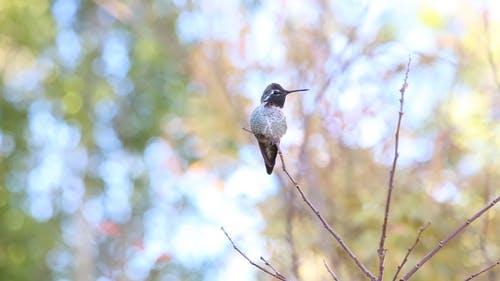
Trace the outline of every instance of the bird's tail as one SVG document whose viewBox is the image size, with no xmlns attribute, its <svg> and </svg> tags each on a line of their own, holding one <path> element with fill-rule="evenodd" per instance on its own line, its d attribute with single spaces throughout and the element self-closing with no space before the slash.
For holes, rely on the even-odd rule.
<svg viewBox="0 0 500 281">
<path fill-rule="evenodd" d="M 277 155 L 278 151 L 278 148 L 276 144 L 271 145 L 267 144 L 262 143 L 264 142 L 259 142 L 259 146 L 260 150 L 265 162 L 266 170 L 269 175 L 272 174 L 273 168 L 274 168 Z"/>
</svg>

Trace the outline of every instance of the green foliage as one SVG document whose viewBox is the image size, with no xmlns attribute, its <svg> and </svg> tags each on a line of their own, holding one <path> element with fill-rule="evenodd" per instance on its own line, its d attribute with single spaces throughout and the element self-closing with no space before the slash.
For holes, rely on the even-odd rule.
<svg viewBox="0 0 500 281">
<path fill-rule="evenodd" d="M 407 270 L 500 189 L 500 140 L 498 116 L 498 59 L 500 22 L 492 17 L 488 25 L 477 20 L 483 17 L 465 1 L 457 1 L 456 16 L 425 3 L 417 7 L 382 10 L 334 1 L 275 8 L 270 1 L 236 1 L 225 7 L 194 1 L 0 1 L 0 275 L 2 280 L 94 280 L 101 277 L 117 280 L 205 280 L 225 272 L 232 255 L 211 247 L 210 257 L 178 258 L 175 253 L 154 248 L 160 235 L 173 250 L 177 232 L 190 220 L 218 228 L 219 221 L 208 215 L 206 202 L 222 196 L 221 204 L 227 204 L 231 177 L 245 169 L 265 169 L 251 166 L 261 160 L 254 139 L 244 131 L 251 107 L 257 105 L 261 91 L 269 81 L 312 88 L 309 93 L 288 101 L 285 108 L 290 130 L 282 144 L 290 171 L 323 214 L 367 266 L 374 272 L 378 269 L 377 249 L 393 149 L 398 100 L 408 53 L 413 55 L 403 122 L 400 166 L 397 170 L 387 241 L 386 279 L 390 278 L 422 225 L 432 222 L 408 260 Z M 320 271 L 324 257 L 343 280 L 356 280 L 364 278 L 335 241 L 327 234 L 277 167 L 272 184 L 276 192 L 262 200 L 241 200 L 242 213 L 254 211 L 263 217 L 269 260 L 287 276 L 292 276 L 294 262 L 301 280 L 326 280 L 327 271 Z M 493 212 L 483 217 L 431 260 L 412 280 L 461 280 L 499 256 L 498 214 Z M 491 271 L 484 280 L 494 280 L 498 274 Z M 413 26 L 426 38 L 413 36 Z M 220 216 L 235 215 L 224 210 Z"/>
<path fill-rule="evenodd" d="M 50 15 L 50 2 L 46 0 L 36 1 L 37 2 L 25 1 L 0 1 L 0 25 L 2 32 L 2 40 L 8 41 L 16 51 L 19 49 L 27 49 L 35 54 L 39 52 L 45 47 L 50 44 L 54 37 L 55 30 L 53 18 Z"/>
</svg>

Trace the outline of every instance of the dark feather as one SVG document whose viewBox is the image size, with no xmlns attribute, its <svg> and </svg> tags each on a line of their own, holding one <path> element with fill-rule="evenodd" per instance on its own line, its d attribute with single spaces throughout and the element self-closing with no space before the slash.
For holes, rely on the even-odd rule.
<svg viewBox="0 0 500 281">
<path fill-rule="evenodd" d="M 260 150 L 265 162 L 266 170 L 269 175 L 272 174 L 273 169 L 275 165 L 275 162 L 278 150 L 277 146 L 274 144 L 264 143 L 259 141 L 259 146 Z"/>
</svg>

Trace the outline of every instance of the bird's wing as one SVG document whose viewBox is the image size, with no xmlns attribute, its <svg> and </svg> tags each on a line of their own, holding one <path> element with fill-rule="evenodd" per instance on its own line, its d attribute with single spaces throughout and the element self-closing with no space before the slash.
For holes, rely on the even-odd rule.
<svg viewBox="0 0 500 281">
<path fill-rule="evenodd" d="M 259 142 L 259 146 L 260 150 L 265 162 L 266 170 L 269 175 L 272 174 L 273 169 L 275 165 L 276 156 L 277 156 L 278 149 L 277 145 L 273 144 L 274 145 L 264 144 L 263 142 Z"/>
</svg>

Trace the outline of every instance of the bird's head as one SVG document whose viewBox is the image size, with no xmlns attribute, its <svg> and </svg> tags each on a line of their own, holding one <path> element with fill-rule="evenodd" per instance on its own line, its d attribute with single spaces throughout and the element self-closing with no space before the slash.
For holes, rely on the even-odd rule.
<svg viewBox="0 0 500 281">
<path fill-rule="evenodd" d="M 304 91 L 308 91 L 309 89 L 286 90 L 280 85 L 276 83 L 271 83 L 271 84 L 267 86 L 262 95 L 261 99 L 261 103 L 265 103 L 266 105 L 275 106 L 280 107 L 278 108 L 283 108 L 285 100 L 287 95 L 291 93 Z"/>
</svg>

